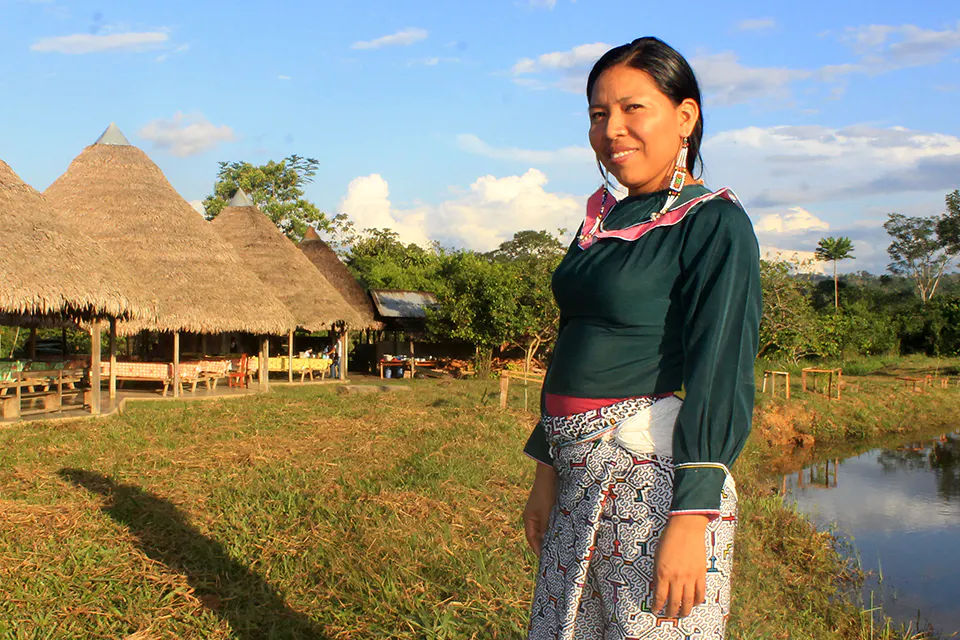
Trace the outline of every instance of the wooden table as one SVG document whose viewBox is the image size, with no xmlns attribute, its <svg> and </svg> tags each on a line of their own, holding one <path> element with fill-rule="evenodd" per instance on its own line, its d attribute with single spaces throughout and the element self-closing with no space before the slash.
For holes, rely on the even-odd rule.
<svg viewBox="0 0 960 640">
<path fill-rule="evenodd" d="M 384 380 L 384 367 L 400 367 L 404 369 L 409 368 L 408 361 L 400 360 L 385 360 L 381 359 L 379 362 L 379 368 L 380 378 Z"/>
<path fill-rule="evenodd" d="M 834 379 L 836 375 L 837 383 L 837 392 L 836 399 L 840 400 L 841 390 L 840 390 L 842 379 L 842 369 L 823 369 L 811 367 L 802 368 L 802 387 L 804 391 L 808 391 L 807 386 L 807 377 L 808 373 L 813 375 L 822 374 L 827 374 L 828 378 L 827 395 L 828 398 L 833 398 L 832 392 Z"/>
<path fill-rule="evenodd" d="M 405 370 L 409 370 L 412 378 L 416 372 L 416 368 L 435 368 L 438 366 L 436 361 L 432 360 L 426 360 L 416 361 L 412 359 L 406 360 L 380 360 L 379 365 L 380 378 L 384 379 L 384 367 L 401 367 Z"/>
<path fill-rule="evenodd" d="M 785 378 L 785 395 L 786 399 L 790 399 L 790 372 L 771 370 L 764 370 L 763 373 L 762 388 L 761 393 L 765 393 L 767 388 L 768 377 L 771 383 L 771 395 L 776 395 L 776 380 L 778 376 Z"/>
</svg>

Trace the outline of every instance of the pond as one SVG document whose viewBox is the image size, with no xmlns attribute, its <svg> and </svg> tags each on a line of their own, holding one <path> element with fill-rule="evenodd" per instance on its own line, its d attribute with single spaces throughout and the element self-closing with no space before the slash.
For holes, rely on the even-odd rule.
<svg viewBox="0 0 960 640">
<path fill-rule="evenodd" d="M 820 527 L 836 526 L 838 533 L 850 536 L 861 567 L 868 575 L 863 588 L 864 605 L 882 605 L 884 613 L 901 623 L 912 623 L 914 630 L 927 630 L 929 624 L 945 637 L 960 637 L 960 431 L 929 440 L 904 443 L 897 447 L 877 449 L 849 458 L 824 461 L 783 478 L 783 494 Z"/>
</svg>

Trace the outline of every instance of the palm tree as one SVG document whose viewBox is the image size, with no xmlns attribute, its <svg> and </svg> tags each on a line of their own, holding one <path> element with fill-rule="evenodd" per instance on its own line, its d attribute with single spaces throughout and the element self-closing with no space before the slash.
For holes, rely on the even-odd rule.
<svg viewBox="0 0 960 640">
<path fill-rule="evenodd" d="M 823 261 L 833 261 L 833 274 L 835 286 L 835 310 L 837 310 L 839 305 L 837 265 L 838 260 L 851 259 L 855 259 L 853 255 L 853 242 L 847 237 L 827 237 L 821 239 L 814 253 L 817 259 Z"/>
</svg>

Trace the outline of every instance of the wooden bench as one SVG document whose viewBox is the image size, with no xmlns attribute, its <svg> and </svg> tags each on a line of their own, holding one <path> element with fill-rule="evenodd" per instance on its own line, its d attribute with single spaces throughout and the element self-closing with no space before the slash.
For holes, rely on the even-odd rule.
<svg viewBox="0 0 960 640">
<path fill-rule="evenodd" d="M 117 367 L 116 376 L 118 384 L 124 381 L 159 382 L 163 385 L 162 396 L 166 397 L 167 393 L 173 382 L 173 364 L 168 362 L 131 362 L 121 361 L 116 363 Z M 201 381 L 200 362 L 180 362 L 180 378 L 181 392 L 184 385 L 190 385 L 193 392 Z M 111 367 L 109 361 L 101 362 L 101 376 L 105 379 L 109 379 Z"/>
<path fill-rule="evenodd" d="M 64 398 L 73 395 L 86 399 L 85 390 L 74 387 L 66 387 L 80 381 L 73 370 L 64 375 L 64 369 L 39 370 L 32 368 L 27 371 L 12 372 L 12 379 L 0 382 L 0 417 L 7 419 L 14 419 L 22 416 L 62 411 Z M 42 407 L 32 406 L 37 400 L 41 401 Z"/>
</svg>

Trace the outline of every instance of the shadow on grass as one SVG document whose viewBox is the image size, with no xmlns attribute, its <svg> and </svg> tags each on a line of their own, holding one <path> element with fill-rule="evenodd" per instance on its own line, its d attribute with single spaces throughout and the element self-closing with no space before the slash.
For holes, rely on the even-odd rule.
<svg viewBox="0 0 960 640">
<path fill-rule="evenodd" d="M 206 607 L 228 622 L 237 640 L 264 640 L 325 639 L 321 630 L 305 616 L 287 606 L 274 587 L 254 571 L 231 558 L 222 544 L 202 534 L 187 523 L 184 515 L 173 503 L 135 486 L 116 482 L 110 478 L 93 472 L 75 469 L 61 469 L 58 474 L 65 480 L 107 499 L 102 511 L 130 530 L 147 556 L 186 576 L 189 583 Z"/>
</svg>

